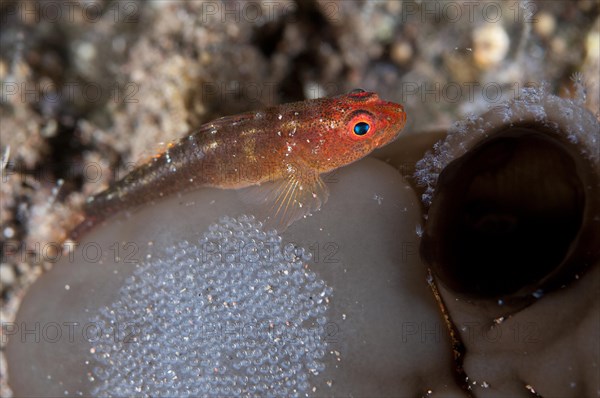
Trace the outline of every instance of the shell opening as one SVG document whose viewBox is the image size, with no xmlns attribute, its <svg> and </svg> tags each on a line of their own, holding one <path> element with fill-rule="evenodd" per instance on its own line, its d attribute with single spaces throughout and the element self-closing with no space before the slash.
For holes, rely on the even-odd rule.
<svg viewBox="0 0 600 398">
<path fill-rule="evenodd" d="M 456 293 L 483 298 L 495 298 L 526 291 L 531 295 L 551 275 L 561 271 L 580 234 L 586 208 L 586 188 L 589 184 L 582 176 L 582 163 L 570 148 L 554 135 L 540 130 L 540 126 L 523 124 L 519 126 L 504 127 L 476 145 L 464 155 L 449 163 L 441 172 L 429 212 L 427 225 L 421 248 L 422 254 L 445 285 Z"/>
</svg>

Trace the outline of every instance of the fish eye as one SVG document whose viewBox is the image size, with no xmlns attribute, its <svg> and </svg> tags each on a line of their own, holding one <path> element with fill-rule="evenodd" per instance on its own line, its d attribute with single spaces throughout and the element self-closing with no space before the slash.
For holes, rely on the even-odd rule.
<svg viewBox="0 0 600 398">
<path fill-rule="evenodd" d="M 364 122 L 359 122 L 354 125 L 354 129 L 353 130 L 356 135 L 361 136 L 365 135 L 369 130 L 370 129 L 370 125 L 368 123 Z"/>
</svg>

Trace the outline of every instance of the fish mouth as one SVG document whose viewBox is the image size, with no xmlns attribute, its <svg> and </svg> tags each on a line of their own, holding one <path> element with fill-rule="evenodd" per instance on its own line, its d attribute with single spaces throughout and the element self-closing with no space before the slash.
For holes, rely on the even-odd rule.
<svg viewBox="0 0 600 398">
<path fill-rule="evenodd" d="M 380 107 L 379 111 L 383 113 L 392 126 L 397 125 L 400 131 L 405 124 L 407 119 L 406 113 L 403 106 L 400 104 L 392 102 L 383 102 L 381 107 Z"/>
<path fill-rule="evenodd" d="M 392 102 L 382 101 L 378 108 L 378 112 L 384 115 L 384 117 L 388 123 L 388 125 L 381 136 L 377 141 L 376 147 L 379 147 L 392 142 L 398 138 L 405 125 L 407 116 L 403 106 L 400 104 Z"/>
</svg>

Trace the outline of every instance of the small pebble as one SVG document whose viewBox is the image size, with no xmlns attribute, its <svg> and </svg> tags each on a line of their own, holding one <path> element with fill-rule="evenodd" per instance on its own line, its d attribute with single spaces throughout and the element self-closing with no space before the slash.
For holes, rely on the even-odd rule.
<svg viewBox="0 0 600 398">
<path fill-rule="evenodd" d="M 535 18 L 535 22 L 533 26 L 534 31 L 542 38 L 546 38 L 550 37 L 553 33 L 555 29 L 556 25 L 556 21 L 553 15 L 546 12 L 540 12 Z"/>
<path fill-rule="evenodd" d="M 474 30 L 472 35 L 473 45 L 473 54 L 476 65 L 480 68 L 486 70 L 494 67 L 500 64 L 504 59 L 508 52 L 510 44 L 510 40 L 508 35 L 504 29 L 500 24 L 489 24 L 480 27 Z"/>
<path fill-rule="evenodd" d="M 15 281 L 16 279 L 16 275 L 14 270 L 12 266 L 8 264 L 5 263 L 0 265 L 0 283 L 4 286 L 12 285 Z"/>
<path fill-rule="evenodd" d="M 390 55 L 392 60 L 399 65 L 404 65 L 408 63 L 412 59 L 413 55 L 413 49 L 410 43 L 405 41 L 401 41 L 396 43 L 392 46 Z"/>
<path fill-rule="evenodd" d="M 598 48 L 600 48 L 600 32 L 596 31 L 591 31 L 586 38 L 586 49 L 587 57 L 597 60 L 600 58 L 600 54 L 599 53 Z"/>
<path fill-rule="evenodd" d="M 78 55 L 84 59 L 85 61 L 90 62 L 94 59 L 96 55 L 96 51 L 95 46 L 88 42 L 83 42 L 78 45 L 76 50 Z"/>
<path fill-rule="evenodd" d="M 11 227 L 7 227 L 3 230 L 3 234 L 5 238 L 10 239 L 14 237 L 15 233 L 14 234 L 14 229 Z"/>
</svg>

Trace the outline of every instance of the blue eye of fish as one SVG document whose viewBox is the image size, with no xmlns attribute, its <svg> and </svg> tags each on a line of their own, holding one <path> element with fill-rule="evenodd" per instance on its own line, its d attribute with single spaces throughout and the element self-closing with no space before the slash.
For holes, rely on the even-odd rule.
<svg viewBox="0 0 600 398">
<path fill-rule="evenodd" d="M 364 122 L 358 122 L 354 127 L 354 132 L 355 134 L 360 136 L 364 135 L 369 131 L 370 127 L 370 126 L 368 123 Z"/>
</svg>

